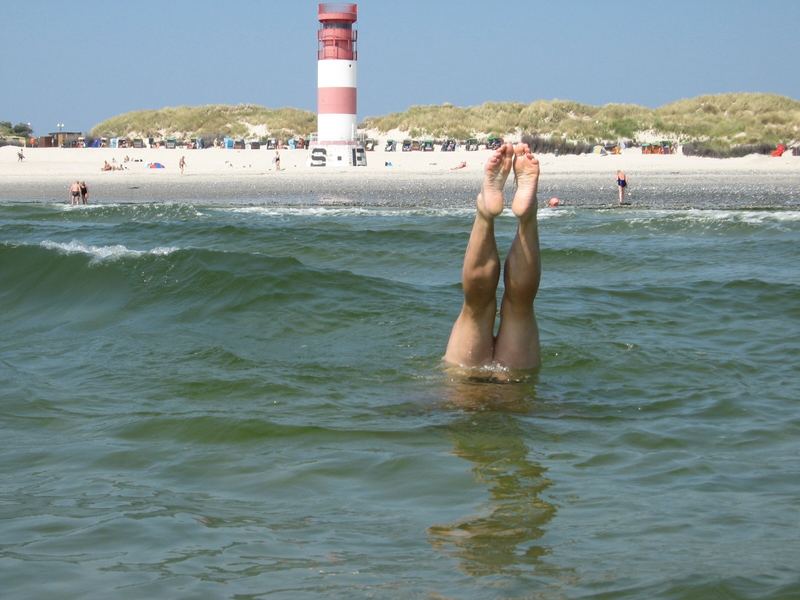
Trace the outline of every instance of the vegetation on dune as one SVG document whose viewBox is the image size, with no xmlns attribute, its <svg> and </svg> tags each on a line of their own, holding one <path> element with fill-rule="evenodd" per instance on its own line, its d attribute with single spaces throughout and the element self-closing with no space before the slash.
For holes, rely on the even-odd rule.
<svg viewBox="0 0 800 600">
<path fill-rule="evenodd" d="M 255 105 L 204 105 L 193 107 L 187 106 L 148 110 L 136 111 L 117 116 L 102 122 L 94 127 L 91 132 L 92 137 L 182 137 L 227 136 L 239 138 L 250 136 L 251 127 L 262 126 L 273 135 L 284 137 L 295 135 L 305 136 L 316 129 L 316 115 L 312 112 L 291 108 L 271 109 Z"/>
<path fill-rule="evenodd" d="M 775 149 L 775 145 L 766 143 L 733 145 L 723 144 L 713 141 L 707 141 L 705 142 L 687 142 L 682 147 L 683 154 L 691 156 L 698 156 L 714 158 L 729 158 L 746 156 L 752 154 L 769 154 Z"/>
<path fill-rule="evenodd" d="M 14 136 L 27 137 L 32 135 L 32 129 L 30 125 L 26 123 L 19 123 L 14 125 L 9 121 L 0 121 L 0 136 L 4 137 L 7 136 Z"/>
<path fill-rule="evenodd" d="M 516 102 L 490 102 L 471 107 L 460 107 L 450 104 L 409 107 L 408 111 L 364 119 L 359 127 L 384 133 L 396 131 L 413 138 L 460 139 L 489 136 L 514 137 L 526 133 L 534 135 L 541 147 L 577 153 L 594 144 L 613 142 L 622 139 L 640 142 L 667 140 L 681 143 L 693 153 L 712 156 L 740 155 L 750 151 L 763 152 L 781 142 L 788 143 L 800 139 L 800 101 L 772 94 L 740 93 L 701 96 L 671 103 L 655 109 L 629 104 L 611 104 L 596 106 L 565 100 L 537 101 L 527 104 Z M 130 112 L 100 123 L 90 132 L 93 137 L 249 137 L 254 128 L 262 127 L 271 136 L 283 139 L 293 136 L 307 136 L 316 129 L 316 114 L 292 108 L 271 109 L 255 105 L 207 105 L 194 107 L 178 107 Z"/>
<path fill-rule="evenodd" d="M 737 144 L 774 143 L 800 137 L 800 102 L 783 96 L 763 94 L 722 94 L 724 95 L 704 96 L 675 102 L 657 109 L 657 114 L 666 129 L 677 132 L 691 139 L 709 139 L 733 142 Z"/>
<path fill-rule="evenodd" d="M 9 121 L 0 121 L 0 146 L 12 145 L 17 146 L 24 146 L 27 140 L 33 133 L 29 124 L 25 123 L 19 123 L 14 125 Z"/>
<path fill-rule="evenodd" d="M 513 135 L 523 132 L 530 132 L 545 138 L 560 138 L 571 143 L 601 143 L 620 139 L 659 138 L 686 143 L 706 144 L 722 152 L 740 146 L 773 145 L 800 138 L 800 102 L 786 97 L 767 94 L 741 93 L 704 96 L 676 102 L 654 109 L 628 104 L 608 104 L 600 107 L 563 100 L 539 101 L 530 104 L 514 103 L 488 103 L 473 107 L 456 107 L 450 104 L 438 106 L 413 106 L 406 112 L 365 119 L 361 127 L 387 132 L 395 129 L 409 132 L 411 136 L 423 135 L 463 138 L 490 132 L 500 135 Z"/>
</svg>

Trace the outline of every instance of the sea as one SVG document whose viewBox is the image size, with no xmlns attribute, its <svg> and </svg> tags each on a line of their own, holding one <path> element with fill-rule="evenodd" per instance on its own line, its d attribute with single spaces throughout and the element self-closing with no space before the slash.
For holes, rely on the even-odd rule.
<svg viewBox="0 0 800 600">
<path fill-rule="evenodd" d="M 800 173 L 631 176 L 629 205 L 617 207 L 614 177 L 543 175 L 539 201 L 558 195 L 563 206 L 539 211 L 543 274 L 535 307 L 541 334 L 542 368 L 504 381 L 462 377 L 443 367 L 441 357 L 462 300 L 460 273 L 479 180 L 439 178 L 408 183 L 314 178 L 289 185 L 248 183 L 95 187 L 87 206 L 68 206 L 65 192 L 0 186 L 0 594 L 8 599 L 495 599 L 798 599 L 800 591 Z M 504 257 L 515 233 L 515 220 L 509 211 L 497 220 L 497 246 Z"/>
</svg>

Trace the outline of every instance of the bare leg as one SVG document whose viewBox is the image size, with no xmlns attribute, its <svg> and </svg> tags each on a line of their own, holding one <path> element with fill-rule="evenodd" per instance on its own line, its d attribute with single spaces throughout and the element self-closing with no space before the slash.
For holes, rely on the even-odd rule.
<svg viewBox="0 0 800 600">
<path fill-rule="evenodd" d="M 477 210 L 465 255 L 462 273 L 464 301 L 461 311 L 453 327 L 444 358 L 446 362 L 460 366 L 475 367 L 487 365 L 492 362 L 494 350 L 494 324 L 496 312 L 496 292 L 500 271 L 500 263 L 494 233 L 494 218 L 503 211 L 503 188 L 512 166 L 513 158 L 513 147 L 508 143 L 493 153 L 485 165 L 483 187 L 477 198 Z"/>
<path fill-rule="evenodd" d="M 501 319 L 495 347 L 494 360 L 499 364 L 512 369 L 530 369 L 540 366 L 539 336 L 535 316 L 533 303 L 539 286 L 541 271 L 537 217 L 537 193 L 539 173 L 539 162 L 529 151 L 528 144 L 517 144 L 514 148 L 514 165 L 517 187 L 512 204 L 512 210 L 518 219 L 518 229 L 505 263 L 504 278 L 505 291 L 501 305 Z"/>
</svg>

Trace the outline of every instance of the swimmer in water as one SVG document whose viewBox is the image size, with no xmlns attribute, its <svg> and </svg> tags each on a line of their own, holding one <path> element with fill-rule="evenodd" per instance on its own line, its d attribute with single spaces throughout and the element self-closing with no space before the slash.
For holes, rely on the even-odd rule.
<svg viewBox="0 0 800 600">
<path fill-rule="evenodd" d="M 462 273 L 464 303 L 451 332 L 444 359 L 448 364 L 469 369 L 494 367 L 512 370 L 530 370 L 540 366 L 539 336 L 533 304 L 539 286 L 541 271 L 537 217 L 537 193 L 540 163 L 532 154 L 527 143 L 515 144 L 505 143 L 491 155 L 485 166 L 482 188 L 477 197 L 477 209 L 465 255 Z M 495 337 L 494 328 L 497 306 L 496 292 L 501 268 L 494 232 L 494 220 L 504 209 L 503 187 L 513 168 L 516 185 L 511 208 L 518 220 L 517 231 L 504 265 L 504 294 L 501 302 L 499 329 Z"/>
<path fill-rule="evenodd" d="M 70 190 L 70 205 L 76 205 L 80 204 L 79 198 L 81 190 L 80 189 L 80 185 L 79 181 L 75 181 L 70 187 L 69 192 Z"/>
</svg>

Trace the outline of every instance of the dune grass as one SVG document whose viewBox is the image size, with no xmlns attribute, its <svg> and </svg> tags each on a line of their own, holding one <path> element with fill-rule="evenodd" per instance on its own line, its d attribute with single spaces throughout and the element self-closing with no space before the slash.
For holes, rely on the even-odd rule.
<svg viewBox="0 0 800 600">
<path fill-rule="evenodd" d="M 271 134 L 286 137 L 297 135 L 306 136 L 316 129 L 316 117 L 314 113 L 293 108 L 271 109 L 255 105 L 203 105 L 193 107 L 189 106 L 171 107 L 155 110 L 145 110 L 126 113 L 104 121 L 93 128 L 90 134 L 94 137 L 206 137 L 227 136 L 239 138 L 247 136 L 250 130 L 249 126 L 264 126 Z"/>
<path fill-rule="evenodd" d="M 431 106 L 415 106 L 404 112 L 364 119 L 362 127 L 385 132 L 395 129 L 407 130 L 411 134 L 464 138 L 491 132 L 498 135 L 512 135 L 528 131 L 539 136 L 561 138 L 573 143 L 600 143 L 625 139 L 635 140 L 647 136 L 679 142 L 712 142 L 720 148 L 728 148 L 739 145 L 770 144 L 800 139 L 800 102 L 787 97 L 767 94 L 740 93 L 703 96 L 674 102 L 655 109 L 629 104 L 608 104 L 600 107 L 563 100 L 537 101 L 530 104 L 514 103 L 487 103 L 473 107 L 456 107 L 450 104 Z"/>
<path fill-rule="evenodd" d="M 472 137 L 534 135 L 543 143 L 549 139 L 566 149 L 626 139 L 637 141 L 660 139 L 696 145 L 692 147 L 725 154 L 736 148 L 753 147 L 791 142 L 800 139 L 800 101 L 778 95 L 750 93 L 701 96 L 677 101 L 655 109 L 629 104 L 610 104 L 596 106 L 565 100 L 540 100 L 527 104 L 515 102 L 490 102 L 470 107 L 459 107 L 451 104 L 414 106 L 403 112 L 365 118 L 359 127 L 385 133 L 398 129 L 410 137 L 454 138 L 463 140 Z M 312 112 L 289 108 L 272 109 L 250 104 L 233 106 L 225 105 L 186 106 L 132 112 L 109 119 L 97 125 L 90 134 L 95 137 L 150 137 L 169 136 L 184 137 L 247 136 L 251 126 L 262 126 L 273 136 L 285 138 L 295 135 L 307 136 L 316 129 L 316 115 Z"/>
</svg>

